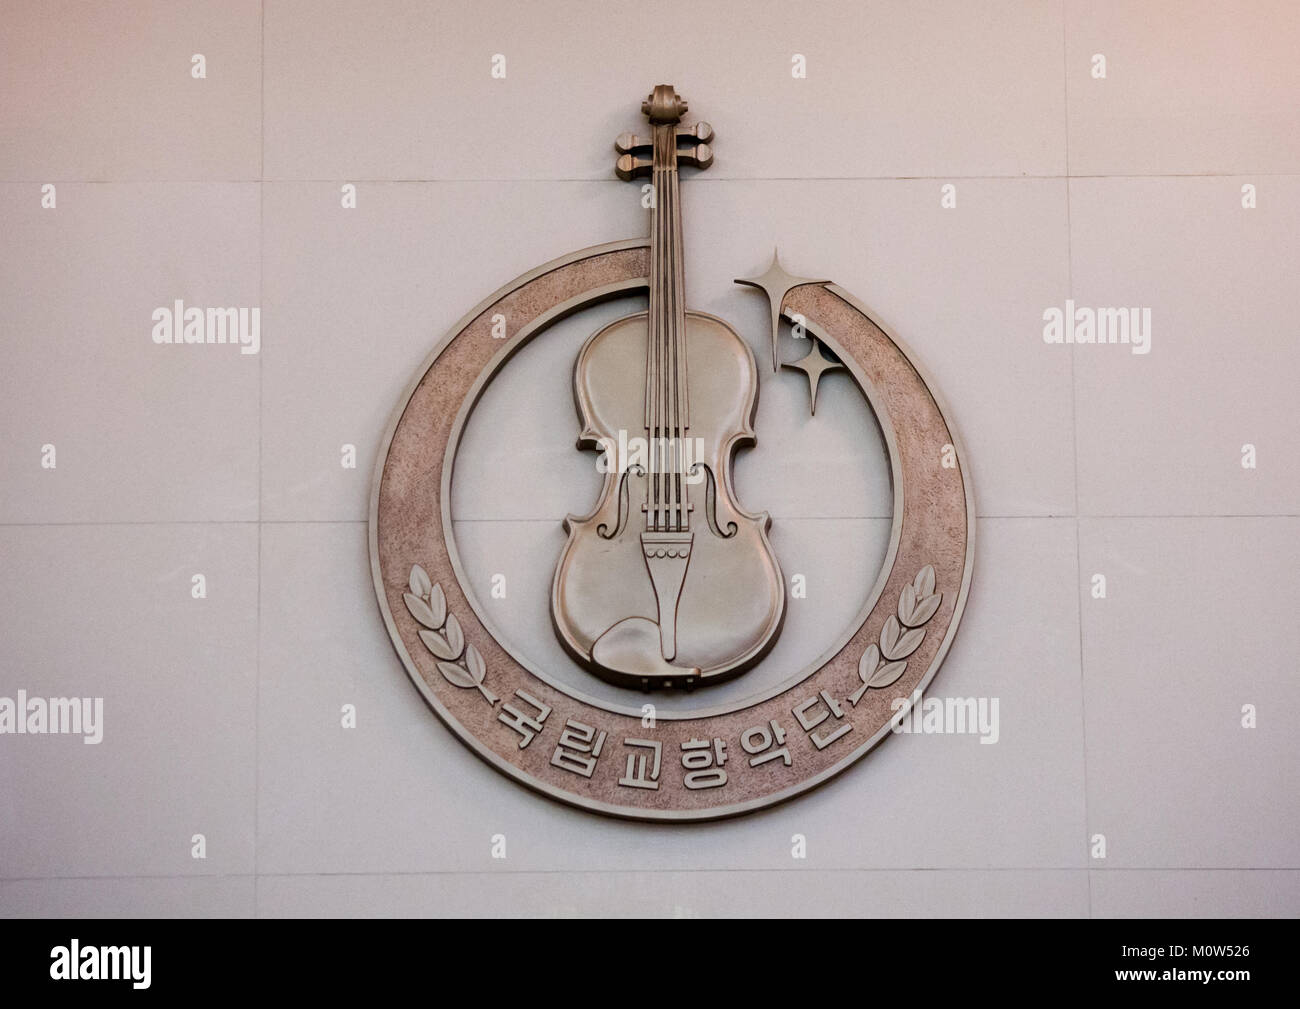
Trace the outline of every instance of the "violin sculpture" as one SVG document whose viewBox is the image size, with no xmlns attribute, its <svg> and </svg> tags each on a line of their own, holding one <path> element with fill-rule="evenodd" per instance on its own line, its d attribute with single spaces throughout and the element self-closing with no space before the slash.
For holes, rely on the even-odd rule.
<svg viewBox="0 0 1300 1009">
<path fill-rule="evenodd" d="M 653 185 L 648 311 L 621 318 L 596 332 L 583 346 L 574 369 L 574 394 L 581 424 L 578 447 L 603 451 L 605 480 L 592 512 L 564 519 L 567 539 L 552 581 L 551 610 L 556 631 L 565 648 L 588 669 L 609 682 L 646 689 L 695 686 L 736 676 L 759 660 L 779 636 L 785 612 L 784 580 L 768 538 L 769 515 L 743 510 L 734 493 L 732 471 L 736 449 L 754 444 L 753 418 L 758 395 L 758 370 L 750 346 L 721 318 L 685 309 L 679 165 L 707 168 L 713 160 L 709 125 L 681 126 L 687 106 L 670 85 L 659 85 L 641 106 L 651 125 L 648 141 L 626 133 L 617 140 L 617 175 L 625 180 L 650 175 Z"/>
</svg>

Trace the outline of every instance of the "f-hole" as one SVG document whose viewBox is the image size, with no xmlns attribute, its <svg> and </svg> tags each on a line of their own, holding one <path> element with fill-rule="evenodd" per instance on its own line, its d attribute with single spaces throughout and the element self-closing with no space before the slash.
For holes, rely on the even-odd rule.
<svg viewBox="0 0 1300 1009">
<path fill-rule="evenodd" d="M 614 539 L 622 533 L 626 525 L 629 511 L 629 495 L 628 480 L 630 475 L 645 477 L 645 469 L 639 464 L 631 464 L 622 473 L 620 479 L 617 520 L 615 529 L 611 532 L 607 523 L 600 523 L 597 527 L 597 534 L 604 539 Z"/>
<path fill-rule="evenodd" d="M 693 475 L 702 470 L 707 475 L 707 485 L 705 509 L 706 518 L 710 529 L 714 535 L 720 538 L 730 538 L 736 535 L 739 526 L 734 522 L 728 522 L 725 533 L 719 526 L 716 513 L 716 480 L 712 468 L 701 462 L 694 462 L 688 471 Z"/>
</svg>

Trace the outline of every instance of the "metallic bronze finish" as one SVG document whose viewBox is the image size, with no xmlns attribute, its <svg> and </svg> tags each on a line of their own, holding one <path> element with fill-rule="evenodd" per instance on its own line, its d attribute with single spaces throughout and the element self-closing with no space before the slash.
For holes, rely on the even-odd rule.
<svg viewBox="0 0 1300 1009">
<path fill-rule="evenodd" d="M 746 513 L 734 499 L 731 466 L 733 451 L 754 441 L 751 423 L 757 395 L 757 368 L 747 344 L 723 321 L 698 312 L 686 315 L 692 421 L 684 436 L 688 446 L 679 478 L 688 490 L 694 521 L 685 533 L 647 533 L 640 503 L 647 497 L 648 477 L 639 463 L 610 467 L 598 505 L 588 516 L 569 516 L 564 525 L 570 536 L 555 573 L 552 608 L 560 640 L 576 659 L 597 674 L 635 687 L 704 685 L 745 669 L 770 649 L 784 617 L 783 578 L 767 537 L 768 515 Z M 575 382 L 582 420 L 581 446 L 593 448 L 627 442 L 627 431 L 644 437 L 642 394 L 647 331 L 644 313 L 611 323 L 591 338 L 578 358 Z M 683 570 L 675 584 L 664 584 L 678 572 L 654 570 L 676 560 Z M 663 628 L 672 630 L 672 656 L 660 641 Z M 623 648 L 623 655 L 603 656 L 601 646 Z M 671 615 L 664 600 L 671 594 Z"/>
<path fill-rule="evenodd" d="M 600 813 L 646 820 L 698 820 L 738 815 L 798 795 L 838 773 L 884 738 L 901 712 L 893 702 L 926 688 L 952 643 L 971 583 L 975 510 L 964 451 L 934 392 L 906 349 L 841 288 L 821 282 L 801 282 L 775 295 L 774 317 L 798 315 L 810 336 L 842 363 L 876 411 L 890 452 L 895 501 L 890 549 L 861 618 L 813 669 L 794 671 L 781 691 L 735 708 L 644 724 L 634 712 L 614 711 L 567 691 L 505 650 L 493 636 L 481 606 L 464 585 L 451 528 L 450 491 L 460 433 L 483 388 L 514 352 L 560 317 L 603 299 L 648 289 L 652 270 L 646 240 L 609 244 L 564 257 L 519 278 L 481 304 L 436 346 L 406 393 L 380 448 L 370 512 L 371 566 L 381 612 L 398 654 L 419 691 L 445 723 L 478 755 L 519 782 L 554 798 Z M 508 339 L 492 339 L 493 316 L 507 319 Z M 798 372 L 782 371 L 776 381 L 804 380 Z"/>
<path fill-rule="evenodd" d="M 782 627 L 785 610 L 784 579 L 767 535 L 769 516 L 744 510 L 735 498 L 731 465 L 737 448 L 754 444 L 753 418 L 758 394 L 758 372 L 748 344 L 723 320 L 685 309 L 682 222 L 678 169 L 680 143 L 702 148 L 713 133 L 710 127 L 683 129 L 677 125 L 686 105 L 670 86 L 660 84 L 642 105 L 652 124 L 651 167 L 655 200 L 650 240 L 649 311 L 607 325 L 584 344 L 575 368 L 574 395 L 581 423 L 578 446 L 603 452 L 606 476 L 600 497 L 590 514 L 565 518 L 567 541 L 554 573 L 551 616 L 562 645 L 587 669 L 610 682 L 641 688 L 699 687 L 738 675 L 768 652 Z M 636 138 L 623 135 L 615 145 L 619 151 L 637 150 Z M 626 152 L 619 160 L 619 175 L 636 175 Z"/>
</svg>

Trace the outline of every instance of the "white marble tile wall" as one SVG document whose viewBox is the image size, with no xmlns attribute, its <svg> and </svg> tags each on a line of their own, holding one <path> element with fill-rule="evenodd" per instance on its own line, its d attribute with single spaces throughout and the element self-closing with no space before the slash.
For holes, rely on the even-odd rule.
<svg viewBox="0 0 1300 1009">
<path fill-rule="evenodd" d="M 660 35 L 640 4 L 272 0 L 135 0 L 121 5 L 15 4 L 0 36 L 0 693 L 104 697 L 103 741 L 0 734 L 0 915 L 1290 915 L 1300 914 L 1300 623 L 1300 328 L 1300 7 L 1288 2 L 936 2 L 669 3 Z M 766 306 L 730 281 L 762 271 L 777 243 L 792 272 L 835 279 L 912 345 L 951 407 L 969 451 L 980 519 L 975 583 L 962 631 L 933 689 L 1000 700 L 1000 738 L 899 736 L 808 797 L 734 821 L 675 829 L 602 819 L 535 797 L 478 761 L 428 710 L 395 657 L 373 603 L 364 526 L 374 457 L 388 412 L 434 341 L 466 311 L 512 277 L 575 248 L 645 233 L 638 191 L 612 178 L 612 138 L 637 124 L 640 95 L 671 80 L 718 132 L 716 167 L 685 185 L 688 289 L 694 307 L 725 316 L 762 352 Z M 562 325 L 511 363 L 474 414 L 455 498 L 456 534 L 472 579 L 507 569 L 515 591 L 500 606 L 515 647 L 559 666 L 543 603 L 564 512 L 585 509 L 596 486 L 589 459 L 577 453 L 567 370 L 585 334 L 629 307 L 617 302 Z M 870 585 L 888 540 L 888 465 L 872 415 L 841 376 L 829 377 L 813 419 L 790 383 L 765 382 L 756 449 L 737 464 L 741 499 L 773 513 L 776 548 L 807 571 L 810 588 L 771 661 L 815 654 Z M 260 350 L 155 345 L 151 313 L 175 302 L 260 308 Z M 1044 310 L 1074 305 L 1150 309 L 1149 347 L 1046 344 Z M 490 858 L 491 835 L 508 836 L 508 859 Z M 356 705 L 357 728 L 340 727 L 341 705 Z M 794 833 L 807 837 L 807 859 L 790 858 Z M 344 184 L 357 186 L 356 210 L 339 205 Z"/>
</svg>

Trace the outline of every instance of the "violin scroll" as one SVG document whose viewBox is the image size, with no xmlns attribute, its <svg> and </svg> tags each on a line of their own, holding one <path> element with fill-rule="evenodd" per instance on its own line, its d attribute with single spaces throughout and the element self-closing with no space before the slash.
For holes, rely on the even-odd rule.
<svg viewBox="0 0 1300 1009">
<path fill-rule="evenodd" d="M 683 115 L 688 111 L 688 103 L 679 96 L 672 85 L 661 84 L 655 86 L 651 94 L 641 104 L 642 113 L 647 116 L 653 125 L 672 125 L 678 123 Z"/>
</svg>

